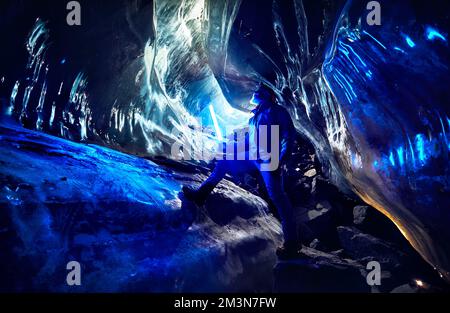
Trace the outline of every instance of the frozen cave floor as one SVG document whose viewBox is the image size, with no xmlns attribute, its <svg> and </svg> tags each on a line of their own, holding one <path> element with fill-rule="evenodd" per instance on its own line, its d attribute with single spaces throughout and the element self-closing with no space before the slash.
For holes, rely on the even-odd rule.
<svg viewBox="0 0 450 313">
<path fill-rule="evenodd" d="M 161 159 L 153 161 L 92 144 L 80 144 L 3 122 L 0 127 L 0 288 L 2 292 L 311 292 L 414 292 L 447 290 L 435 273 L 409 246 L 390 222 L 375 210 L 343 195 L 323 178 L 306 146 L 300 144 L 287 174 L 287 190 L 295 207 L 307 258 L 295 261 L 277 262 L 275 250 L 282 242 L 280 225 L 271 206 L 263 199 L 264 195 L 253 177 L 238 177 L 223 181 L 209 198 L 205 206 L 199 208 L 183 198 L 180 189 L 183 184 L 199 184 L 206 176 L 203 168 Z M 380 261 L 382 268 L 382 285 L 368 286 L 366 264 L 372 260 Z M 81 263 L 81 286 L 67 286 L 67 264 L 70 260 Z"/>
</svg>

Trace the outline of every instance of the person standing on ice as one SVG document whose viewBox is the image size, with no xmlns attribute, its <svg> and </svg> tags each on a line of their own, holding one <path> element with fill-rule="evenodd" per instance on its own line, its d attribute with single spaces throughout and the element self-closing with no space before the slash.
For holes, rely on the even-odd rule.
<svg viewBox="0 0 450 313">
<path fill-rule="evenodd" d="M 203 204 L 208 196 L 227 173 L 243 173 L 258 170 L 263 180 L 269 197 L 279 213 L 281 221 L 284 239 L 284 245 L 277 249 L 277 254 L 280 259 L 290 259 L 298 257 L 301 246 L 292 207 L 283 187 L 283 167 L 291 155 L 296 130 L 288 111 L 277 103 L 276 95 L 270 87 L 261 83 L 254 93 L 250 103 L 257 105 L 251 113 L 255 114 L 249 119 L 249 130 L 248 143 L 249 149 L 245 149 L 245 157 L 231 160 L 219 160 L 211 174 L 199 188 L 195 188 L 188 186 L 183 186 L 182 191 L 186 198 L 198 204 Z"/>
</svg>

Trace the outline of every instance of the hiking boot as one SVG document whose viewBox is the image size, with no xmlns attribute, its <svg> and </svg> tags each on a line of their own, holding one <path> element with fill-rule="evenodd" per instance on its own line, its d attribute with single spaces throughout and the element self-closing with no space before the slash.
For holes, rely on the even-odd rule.
<svg viewBox="0 0 450 313">
<path fill-rule="evenodd" d="M 184 195 L 186 198 L 187 199 L 193 202 L 198 205 L 202 205 L 205 203 L 207 196 L 207 194 L 203 193 L 200 189 L 194 188 L 190 186 L 183 186 L 182 189 L 182 191 Z"/>
</svg>

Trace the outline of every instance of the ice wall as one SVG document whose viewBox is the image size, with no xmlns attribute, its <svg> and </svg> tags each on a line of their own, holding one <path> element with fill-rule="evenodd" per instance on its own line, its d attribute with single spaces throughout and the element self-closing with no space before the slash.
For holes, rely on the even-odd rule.
<svg viewBox="0 0 450 313">
<path fill-rule="evenodd" d="M 350 12 L 355 6 L 350 3 L 343 12 L 335 31 L 335 38 L 322 67 L 325 79 L 339 104 L 339 109 L 345 120 L 345 132 L 354 142 L 354 146 L 344 145 L 339 148 L 341 157 L 347 160 L 344 172 L 354 191 L 366 201 L 388 216 L 423 257 L 437 268 L 442 275 L 449 279 L 450 234 L 447 226 L 450 219 L 448 208 L 449 182 L 449 155 L 448 134 L 450 130 L 448 101 L 449 97 L 448 83 L 450 78 L 447 32 L 443 25 L 420 23 L 399 5 L 386 12 L 382 27 L 370 27 L 354 18 Z"/>
</svg>

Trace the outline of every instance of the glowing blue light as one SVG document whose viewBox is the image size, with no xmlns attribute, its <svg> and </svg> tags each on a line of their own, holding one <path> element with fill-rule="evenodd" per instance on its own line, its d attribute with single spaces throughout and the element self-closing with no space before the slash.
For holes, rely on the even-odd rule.
<svg viewBox="0 0 450 313">
<path fill-rule="evenodd" d="M 392 166 L 395 166 L 395 161 L 394 156 L 392 151 L 389 156 L 389 160 Z"/>
<path fill-rule="evenodd" d="M 411 154 L 413 165 L 414 167 L 415 165 L 415 156 L 413 147 L 409 136 L 408 137 L 408 141 Z"/>
<path fill-rule="evenodd" d="M 402 49 L 396 46 L 395 45 L 394 50 L 395 50 L 405 54 L 407 53 Z"/>
<path fill-rule="evenodd" d="M 366 63 L 363 60 L 359 55 L 351 46 L 346 44 L 342 42 L 341 45 L 343 45 L 345 47 L 349 48 L 351 52 L 355 55 L 364 67 L 367 67 Z"/>
<path fill-rule="evenodd" d="M 405 36 L 405 39 L 408 45 L 412 48 L 414 48 L 416 45 L 414 41 L 408 36 Z"/>
<path fill-rule="evenodd" d="M 212 120 L 216 131 L 216 135 L 219 140 L 223 140 L 222 134 L 218 123 L 214 109 L 212 105 L 209 105 L 209 108 Z"/>
<path fill-rule="evenodd" d="M 337 82 L 344 92 L 344 93 L 347 98 L 350 103 L 351 101 L 351 100 L 349 96 L 347 91 L 344 86 L 340 80 L 337 76 L 338 75 L 333 74 L 333 77 L 335 80 Z"/>
<path fill-rule="evenodd" d="M 65 58 L 61 60 L 60 63 L 61 64 L 65 64 L 66 63 L 66 59 Z"/>
<path fill-rule="evenodd" d="M 357 65 L 355 64 L 350 56 L 350 51 L 345 47 L 349 45 L 347 45 L 341 42 L 341 43 L 338 44 L 340 45 L 339 49 L 348 60 L 350 63 L 355 69 L 359 74 L 359 69 Z"/>
<path fill-rule="evenodd" d="M 424 141 L 425 136 L 422 134 L 417 134 L 415 138 L 416 148 L 418 152 L 418 157 L 420 161 L 424 162 L 426 158 L 425 149 L 425 139 Z"/>
<path fill-rule="evenodd" d="M 448 147 L 448 141 L 446 132 L 445 128 L 444 123 L 440 115 L 439 114 L 439 118 L 443 133 L 442 134 L 444 138 L 445 143 Z"/>
<path fill-rule="evenodd" d="M 349 91 L 354 95 L 352 96 L 349 92 L 350 97 L 352 98 L 356 98 L 357 96 L 352 86 L 345 76 L 338 70 L 336 69 L 337 74 L 340 76 L 341 76 L 342 80 L 341 80 L 336 76 L 334 76 L 336 80 L 339 84 L 340 81 L 342 87 L 347 91 Z M 345 82 L 345 85 L 349 87 L 348 88 L 344 87 L 344 83 L 342 82 Z"/>
<path fill-rule="evenodd" d="M 402 167 L 404 163 L 404 160 L 403 147 L 399 147 L 397 150 L 397 152 L 399 163 Z"/>
<path fill-rule="evenodd" d="M 373 166 L 375 169 L 378 168 L 378 164 L 379 164 L 377 160 L 373 162 Z"/>
<path fill-rule="evenodd" d="M 435 29 L 429 26 L 426 29 L 426 35 L 427 39 L 432 41 L 436 39 L 439 39 L 446 42 L 447 40 L 445 36 L 440 33 Z"/>
<path fill-rule="evenodd" d="M 256 106 L 260 104 L 260 99 L 256 97 L 254 96 L 256 95 L 253 95 L 250 101 L 250 103 L 256 105 Z"/>
<path fill-rule="evenodd" d="M 383 48 L 386 50 L 387 49 L 386 46 L 385 46 L 378 40 L 376 38 L 366 31 L 363 31 L 363 33 L 369 36 L 377 43 Z"/>
</svg>

